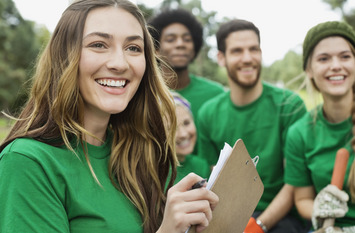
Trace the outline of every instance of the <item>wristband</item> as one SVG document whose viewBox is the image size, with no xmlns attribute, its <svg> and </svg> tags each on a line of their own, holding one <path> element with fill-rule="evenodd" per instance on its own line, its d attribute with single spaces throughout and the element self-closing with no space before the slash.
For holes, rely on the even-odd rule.
<svg viewBox="0 0 355 233">
<path fill-rule="evenodd" d="M 264 232 L 265 233 L 269 232 L 268 231 L 267 227 L 260 221 L 262 220 L 257 219 L 256 222 L 262 229 Z"/>
</svg>

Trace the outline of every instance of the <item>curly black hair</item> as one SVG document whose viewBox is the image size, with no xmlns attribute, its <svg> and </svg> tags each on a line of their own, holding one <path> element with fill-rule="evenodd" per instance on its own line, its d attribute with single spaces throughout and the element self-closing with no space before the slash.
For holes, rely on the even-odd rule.
<svg viewBox="0 0 355 233">
<path fill-rule="evenodd" d="M 182 8 L 176 9 L 168 9 L 163 11 L 159 14 L 148 20 L 148 24 L 150 25 L 149 30 L 154 40 L 155 45 L 156 49 L 159 49 L 159 44 L 161 33 L 163 29 L 171 24 L 176 23 L 180 23 L 187 27 L 189 30 L 193 39 L 194 44 L 195 56 L 197 56 L 202 46 L 203 42 L 203 28 L 201 24 L 192 13 Z"/>
</svg>

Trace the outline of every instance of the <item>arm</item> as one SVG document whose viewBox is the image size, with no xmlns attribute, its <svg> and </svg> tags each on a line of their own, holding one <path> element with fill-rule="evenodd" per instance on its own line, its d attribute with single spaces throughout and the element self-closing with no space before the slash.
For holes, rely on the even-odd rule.
<svg viewBox="0 0 355 233">
<path fill-rule="evenodd" d="M 267 228 L 268 229 L 270 229 L 281 219 L 290 211 L 293 205 L 294 192 L 294 188 L 292 186 L 285 184 L 283 187 L 275 197 L 268 207 L 263 212 L 258 218 Z"/>
<path fill-rule="evenodd" d="M 198 189 L 190 190 L 193 184 L 203 179 L 193 173 L 190 173 L 178 183 L 176 185 L 169 189 L 162 224 L 156 233 L 184 233 L 191 225 L 197 225 L 196 231 L 199 232 L 206 228 L 212 218 L 212 211 L 218 203 L 218 197 L 212 192 L 203 187 Z"/>
<path fill-rule="evenodd" d="M 315 191 L 313 186 L 307 186 L 305 187 L 295 187 L 295 204 L 298 211 L 301 216 L 306 219 L 310 220 L 312 216 L 313 206 L 315 195 L 316 197 Z"/>
<path fill-rule="evenodd" d="M 37 162 L 21 154 L 10 152 L 2 156 L 0 163 L 0 227 L 0 232 L 56 232 L 69 233 L 69 224 L 65 209 L 55 192 L 42 166 Z"/>
</svg>

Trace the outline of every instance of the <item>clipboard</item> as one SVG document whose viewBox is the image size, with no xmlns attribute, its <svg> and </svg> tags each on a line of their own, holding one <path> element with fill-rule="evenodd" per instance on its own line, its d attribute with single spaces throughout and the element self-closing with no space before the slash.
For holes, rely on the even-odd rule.
<svg viewBox="0 0 355 233">
<path fill-rule="evenodd" d="M 207 228 L 202 232 L 207 233 L 214 233 L 218 232 L 229 233 L 242 233 L 244 230 L 264 191 L 264 186 L 253 162 L 248 152 L 242 139 L 238 139 L 233 147 L 232 151 L 223 166 L 220 172 L 210 190 L 217 194 L 219 198 L 219 202 L 213 212 L 213 217 Z M 195 227 L 191 227 L 188 232 L 191 233 L 195 233 Z"/>
</svg>

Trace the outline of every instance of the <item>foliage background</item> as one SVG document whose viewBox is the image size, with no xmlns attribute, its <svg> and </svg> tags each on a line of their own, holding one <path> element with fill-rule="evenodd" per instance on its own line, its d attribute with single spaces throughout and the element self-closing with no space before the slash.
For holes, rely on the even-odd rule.
<svg viewBox="0 0 355 233">
<path fill-rule="evenodd" d="M 12 114 L 16 114 L 21 108 L 26 101 L 28 93 L 28 89 L 34 69 L 35 62 L 42 49 L 46 44 L 50 37 L 50 32 L 43 26 L 38 25 L 31 21 L 24 20 L 16 8 L 13 0 L 0 0 L 0 110 Z M 301 54 L 291 50 L 280 60 L 276 61 L 269 66 L 263 66 L 263 70 L 261 74 L 263 80 L 298 91 L 304 79 L 302 68 Z M 190 10 L 200 21 L 204 27 L 204 33 L 205 41 L 213 38 L 220 24 L 229 19 L 227 18 L 217 21 L 215 11 L 207 12 L 202 9 L 201 4 L 201 0 L 191 0 L 187 2 L 180 0 L 164 0 L 158 8 L 153 9 L 148 7 L 143 4 L 138 5 L 145 14 L 147 18 L 165 8 L 172 8 L 181 7 Z M 226 74 L 224 69 L 218 66 L 210 45 L 205 43 L 200 53 L 191 66 L 190 71 L 196 74 L 221 83 L 226 86 L 228 86 Z M 348 0 L 324 0 L 322 1 L 330 5 L 332 9 L 341 12 L 343 20 L 347 22 L 355 28 L 355 9 L 346 10 L 350 13 L 345 13 L 344 6 Z M 2 119 L 2 115 L 0 115 L 0 143 L 6 134 L 10 125 L 9 121 Z M 311 106 L 306 94 L 300 92 L 301 96 L 305 99 L 307 105 Z"/>
</svg>

